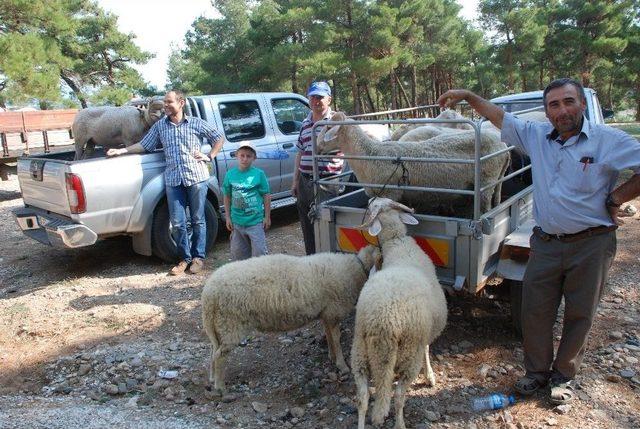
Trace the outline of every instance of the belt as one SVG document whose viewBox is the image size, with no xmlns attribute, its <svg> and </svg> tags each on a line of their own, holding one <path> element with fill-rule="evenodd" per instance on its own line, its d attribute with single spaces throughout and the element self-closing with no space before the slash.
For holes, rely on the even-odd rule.
<svg viewBox="0 0 640 429">
<path fill-rule="evenodd" d="M 610 226 L 605 226 L 592 227 L 572 234 L 550 234 L 545 232 L 538 226 L 533 228 L 534 234 L 544 241 L 557 240 L 564 242 L 574 242 L 585 238 L 602 234 L 616 230 L 617 226 L 614 225 Z"/>
</svg>

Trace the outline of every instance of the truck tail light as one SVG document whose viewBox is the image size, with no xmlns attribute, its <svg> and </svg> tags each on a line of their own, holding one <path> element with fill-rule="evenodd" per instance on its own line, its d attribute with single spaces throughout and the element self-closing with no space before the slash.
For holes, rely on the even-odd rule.
<svg viewBox="0 0 640 429">
<path fill-rule="evenodd" d="M 84 189 L 82 179 L 78 175 L 71 173 L 65 173 L 67 193 L 71 214 L 78 214 L 86 212 L 86 202 Z"/>
</svg>

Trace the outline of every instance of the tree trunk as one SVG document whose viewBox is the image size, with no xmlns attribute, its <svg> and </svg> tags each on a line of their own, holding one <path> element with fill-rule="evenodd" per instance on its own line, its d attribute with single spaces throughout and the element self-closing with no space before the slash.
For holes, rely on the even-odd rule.
<svg viewBox="0 0 640 429">
<path fill-rule="evenodd" d="M 395 82 L 393 70 L 391 70 L 389 77 L 390 82 L 391 94 L 391 99 L 392 107 L 391 105 L 392 110 L 396 110 L 398 108 L 397 105 L 397 95 L 396 82 Z"/>
<path fill-rule="evenodd" d="M 538 89 L 542 89 L 544 86 L 543 81 L 544 83 L 544 60 L 545 59 L 541 58 L 539 64 L 539 82 Z"/>
<path fill-rule="evenodd" d="M 400 89 L 401 94 L 407 104 L 407 108 L 411 106 L 411 103 L 405 90 L 398 76 L 394 71 L 393 73 L 394 77 L 396 78 L 397 84 Z"/>
<path fill-rule="evenodd" d="M 67 76 L 61 71 L 60 75 L 63 80 L 67 83 L 74 93 L 78 99 L 82 107 L 83 108 L 87 108 L 88 104 L 86 99 L 83 94 L 82 91 L 78 85 L 71 78 Z"/>
<path fill-rule="evenodd" d="M 636 113 L 635 120 L 636 122 L 640 122 L 640 74 L 636 76 L 635 87 L 636 107 Z"/>
<path fill-rule="evenodd" d="M 367 96 L 367 100 L 369 104 L 369 108 L 371 112 L 375 112 L 376 111 L 373 100 L 370 93 L 369 88 L 367 84 L 364 84 L 364 88 L 366 96 Z"/>
<path fill-rule="evenodd" d="M 417 71 L 415 65 L 411 65 L 411 80 L 412 106 L 414 107 L 418 105 L 417 96 Z"/>
</svg>

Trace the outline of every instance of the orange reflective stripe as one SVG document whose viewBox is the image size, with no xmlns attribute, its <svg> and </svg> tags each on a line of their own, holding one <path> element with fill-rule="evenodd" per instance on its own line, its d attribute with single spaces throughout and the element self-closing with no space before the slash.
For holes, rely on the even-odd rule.
<svg viewBox="0 0 640 429">
<path fill-rule="evenodd" d="M 436 266 L 446 266 L 445 262 L 443 261 L 441 257 L 431 244 L 428 239 L 418 237 L 418 238 L 414 237 L 415 241 L 421 248 L 430 258 Z"/>
<path fill-rule="evenodd" d="M 340 250 L 350 252 L 356 252 L 362 248 L 369 244 L 376 245 L 378 244 L 377 238 L 372 236 L 365 230 L 361 230 L 350 228 L 344 228 L 340 227 L 338 230 L 338 246 Z M 436 266 L 447 266 L 449 262 L 449 241 L 441 239 L 418 237 L 413 237 L 416 242 L 421 248 L 430 258 Z"/>
</svg>

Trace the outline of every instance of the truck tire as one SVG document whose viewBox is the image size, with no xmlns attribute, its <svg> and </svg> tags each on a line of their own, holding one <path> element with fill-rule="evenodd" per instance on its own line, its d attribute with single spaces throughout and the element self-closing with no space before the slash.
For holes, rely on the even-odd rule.
<svg viewBox="0 0 640 429">
<path fill-rule="evenodd" d="M 514 280 L 503 280 L 508 283 L 510 291 L 511 317 L 512 324 L 514 333 L 518 339 L 522 339 L 522 292 L 523 282 Z"/>
<path fill-rule="evenodd" d="M 155 210 L 152 228 L 152 251 L 155 256 L 166 262 L 172 263 L 176 263 L 178 259 L 177 247 L 171 233 L 168 205 L 165 199 Z M 205 203 L 206 239 L 206 253 L 209 254 L 212 250 L 216 240 L 218 231 L 218 217 L 217 212 L 213 204 L 207 199 Z M 187 227 L 190 231 L 190 225 L 188 221 Z"/>
</svg>

